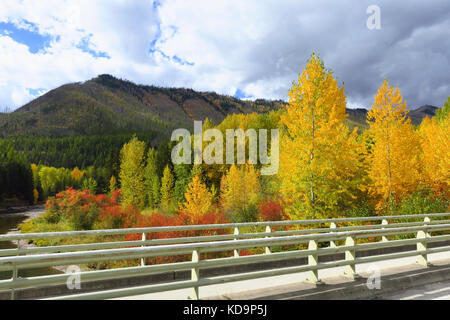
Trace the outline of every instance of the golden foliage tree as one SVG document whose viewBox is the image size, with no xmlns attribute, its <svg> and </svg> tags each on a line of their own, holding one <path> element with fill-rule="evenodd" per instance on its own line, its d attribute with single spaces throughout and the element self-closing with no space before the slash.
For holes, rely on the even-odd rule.
<svg viewBox="0 0 450 320">
<path fill-rule="evenodd" d="M 32 162 L 31 167 L 33 178 L 33 187 L 36 189 L 39 181 L 38 171 L 38 166 Z"/>
<path fill-rule="evenodd" d="M 356 139 L 356 131 L 350 132 L 344 121 L 346 117 L 346 97 L 344 93 L 344 87 L 339 87 L 330 70 L 326 69 L 319 57 L 313 54 L 302 73 L 292 87 L 289 93 L 289 102 L 285 114 L 281 116 L 281 121 L 284 126 L 281 139 L 280 170 L 281 192 L 285 200 L 287 212 L 292 219 L 307 218 L 319 218 L 339 215 L 343 209 L 355 200 L 361 178 L 359 160 L 361 151 Z"/>
<path fill-rule="evenodd" d="M 188 213 L 192 216 L 194 221 L 199 217 L 209 212 L 212 204 L 213 197 L 207 188 L 198 175 L 196 175 L 189 184 L 186 192 L 184 196 L 186 200 L 180 207 L 181 211 Z"/>
<path fill-rule="evenodd" d="M 223 175 L 221 182 L 221 200 L 224 210 L 233 213 L 243 210 L 245 210 L 248 205 L 257 203 L 260 194 L 261 188 L 259 180 L 259 173 L 253 165 L 247 164 L 239 168 L 235 165 L 231 166 L 227 174 Z"/>
<path fill-rule="evenodd" d="M 367 120 L 370 126 L 368 133 L 373 140 L 374 144 L 368 153 L 367 158 L 369 165 L 368 176 L 370 180 L 368 190 L 375 200 L 377 210 L 389 210 L 390 206 L 414 191 L 421 177 L 420 172 L 420 143 L 419 138 L 407 116 L 408 111 L 399 88 L 392 88 L 385 79 L 375 96 L 374 104 L 367 115 Z"/>
<path fill-rule="evenodd" d="M 117 181 L 114 175 L 110 178 L 109 190 L 111 193 L 115 191 L 116 189 L 117 191 Z"/>
<path fill-rule="evenodd" d="M 144 208 L 146 194 L 144 177 L 145 165 L 144 157 L 145 153 L 145 142 L 139 141 L 135 136 L 128 143 L 124 145 L 120 153 L 120 170 L 119 174 L 122 196 L 122 201 L 125 206 L 132 205 L 140 209 Z"/>
<path fill-rule="evenodd" d="M 419 128 L 420 138 L 421 138 L 423 175 L 426 184 L 440 196 L 449 197 L 450 183 L 450 117 L 446 116 L 441 119 L 431 119 L 427 117 L 423 120 Z"/>
<path fill-rule="evenodd" d="M 87 171 L 81 170 L 77 167 L 75 167 L 71 172 L 70 174 L 72 179 L 77 183 L 80 183 L 83 177 L 86 172 Z"/>
<path fill-rule="evenodd" d="M 39 198 L 39 193 L 37 189 L 33 189 L 33 203 L 36 204 Z"/>
</svg>

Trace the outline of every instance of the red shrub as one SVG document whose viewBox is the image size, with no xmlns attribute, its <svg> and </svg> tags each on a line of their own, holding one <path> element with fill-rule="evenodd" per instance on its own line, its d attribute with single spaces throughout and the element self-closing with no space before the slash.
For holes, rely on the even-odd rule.
<svg viewBox="0 0 450 320">
<path fill-rule="evenodd" d="M 177 217 L 179 225 L 197 225 L 216 224 L 220 224 L 229 223 L 227 216 L 222 212 L 216 212 L 212 211 L 203 215 L 199 215 L 193 216 L 191 214 L 184 212 L 179 212 Z M 202 236 L 220 234 L 224 234 L 226 229 L 211 229 L 209 230 L 201 230 L 185 231 L 185 236 Z"/>
<path fill-rule="evenodd" d="M 258 204 L 259 212 L 259 219 L 263 221 L 280 221 L 286 219 L 285 211 L 284 208 L 281 203 L 275 200 L 267 199 L 264 200 Z"/>
<path fill-rule="evenodd" d="M 150 227 L 155 227 L 176 226 L 180 224 L 177 218 L 160 213 L 154 213 L 150 216 L 140 215 L 137 222 L 133 227 L 137 228 Z M 179 237 L 179 232 L 173 232 L 153 232 L 147 233 L 146 237 L 148 240 L 153 239 L 161 239 Z M 126 237 L 127 240 L 140 240 L 142 235 L 140 234 L 128 234 Z"/>
<path fill-rule="evenodd" d="M 95 226 L 95 228 L 123 228 L 132 227 L 136 222 L 140 214 L 138 211 L 133 208 L 122 209 L 119 203 L 120 197 L 120 191 L 114 191 L 109 198 L 105 194 L 95 195 L 90 194 L 88 190 L 80 191 L 70 188 L 59 193 L 54 197 L 49 198 L 46 204 L 47 212 L 44 217 L 51 223 L 57 223 L 62 218 L 67 219 L 76 230 L 90 229 Z"/>
<path fill-rule="evenodd" d="M 243 249 L 241 250 L 239 255 L 241 256 L 245 256 L 254 255 L 254 253 L 250 251 L 248 250 L 250 249 Z"/>
<path fill-rule="evenodd" d="M 228 221 L 224 213 L 219 213 L 211 212 L 201 216 L 194 220 L 192 216 L 186 213 L 181 212 L 175 216 L 170 216 L 159 213 L 154 213 L 150 216 L 140 216 L 139 223 L 134 227 L 153 227 L 176 226 L 199 224 L 212 224 L 227 223 Z M 226 230 L 224 229 L 219 229 L 215 230 L 202 230 L 180 231 L 151 232 L 146 234 L 146 239 L 162 239 L 214 235 L 215 234 L 224 234 Z M 191 255 L 179 255 L 181 256 L 147 258 L 147 263 L 154 264 L 187 261 L 191 259 Z M 126 236 L 126 240 L 141 240 L 142 234 L 130 234 Z M 202 255 L 202 258 L 223 256 L 225 253 L 211 253 Z"/>
<path fill-rule="evenodd" d="M 213 211 L 203 215 L 195 216 L 182 212 L 175 216 L 171 216 L 159 213 L 153 213 L 151 216 L 143 215 L 136 209 L 130 206 L 126 208 L 122 207 L 120 203 L 120 191 L 114 191 L 110 197 L 103 194 L 97 195 L 93 195 L 87 191 L 79 191 L 69 188 L 68 190 L 58 193 L 55 197 L 49 198 L 46 204 L 48 210 L 45 217 L 49 222 L 56 223 L 62 218 L 68 219 L 74 228 L 78 230 L 95 228 L 102 229 L 177 226 L 191 225 L 214 224 L 220 224 L 229 222 L 226 216 L 223 212 L 217 212 Z M 186 237 L 215 235 L 220 234 L 230 233 L 230 230 L 224 229 L 210 230 L 175 231 L 153 232 L 146 233 L 146 239 L 162 239 Z M 182 256 L 146 258 L 149 263 L 163 263 L 183 261 L 191 259 L 191 255 L 180 255 Z M 142 234 L 129 234 L 125 236 L 125 240 L 129 241 L 142 239 Z M 202 257 L 206 258 L 225 256 L 223 252 L 203 254 Z"/>
<path fill-rule="evenodd" d="M 114 205 L 106 206 L 101 208 L 101 212 L 99 216 L 97 221 L 96 228 L 101 229 L 131 228 L 135 226 L 139 220 L 141 216 L 139 211 L 132 207 L 128 207 L 125 209 L 120 205 Z"/>
</svg>

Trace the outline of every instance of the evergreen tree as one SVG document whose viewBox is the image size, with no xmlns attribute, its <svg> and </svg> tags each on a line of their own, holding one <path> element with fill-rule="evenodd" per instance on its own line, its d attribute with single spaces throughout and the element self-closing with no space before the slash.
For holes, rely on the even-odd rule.
<svg viewBox="0 0 450 320">
<path fill-rule="evenodd" d="M 157 153 L 155 149 L 150 148 L 147 155 L 147 164 L 145 170 L 145 175 L 146 197 L 146 205 L 152 208 L 156 207 L 159 202 L 160 198 L 160 185 L 158 173 L 157 157 Z"/>
<path fill-rule="evenodd" d="M 88 178 L 83 179 L 81 186 L 81 190 L 88 190 L 90 194 L 96 194 L 97 190 L 97 183 L 95 179 L 91 177 L 86 177 Z"/>
<path fill-rule="evenodd" d="M 449 96 L 444 104 L 443 108 L 437 110 L 435 116 L 435 121 L 439 123 L 445 119 L 446 119 L 450 118 L 450 96 Z"/>
<path fill-rule="evenodd" d="M 191 173 L 190 166 L 186 164 L 180 164 L 174 166 L 175 177 L 176 177 L 174 193 L 175 201 L 178 203 L 182 203 L 185 199 L 184 195 L 191 179 Z"/>
</svg>

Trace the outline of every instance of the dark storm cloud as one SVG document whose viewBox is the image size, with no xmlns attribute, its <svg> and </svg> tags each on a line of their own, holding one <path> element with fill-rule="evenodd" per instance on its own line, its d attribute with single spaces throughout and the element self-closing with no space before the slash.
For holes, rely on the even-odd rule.
<svg viewBox="0 0 450 320">
<path fill-rule="evenodd" d="M 293 5 L 273 13 L 273 28 L 263 41 L 254 47 L 251 54 L 254 60 L 260 61 L 259 68 L 249 73 L 244 81 L 251 82 L 269 74 L 276 75 L 291 74 L 294 79 L 304 66 L 306 60 L 312 51 L 319 52 L 327 67 L 331 68 L 340 81 L 344 81 L 348 97 L 353 104 L 368 107 L 373 103 L 373 97 L 385 77 L 394 85 L 399 86 L 410 108 L 415 108 L 426 103 L 441 106 L 450 94 L 450 1 L 318 1 L 313 5 Z M 369 30 L 366 25 L 367 17 L 366 8 L 373 3 L 381 8 L 381 30 Z M 285 88 L 280 89 L 275 93 L 281 97 L 286 95 Z"/>
</svg>

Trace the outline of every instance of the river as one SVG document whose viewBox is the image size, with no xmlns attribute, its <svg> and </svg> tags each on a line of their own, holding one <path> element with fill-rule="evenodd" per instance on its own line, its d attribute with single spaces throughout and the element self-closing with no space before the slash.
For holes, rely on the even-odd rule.
<svg viewBox="0 0 450 320">
<path fill-rule="evenodd" d="M 4 213 L 0 214 L 0 234 L 8 234 L 19 233 L 18 226 L 23 223 L 40 215 L 44 212 L 44 207 L 40 206 L 33 206 L 22 211 L 13 213 Z M 25 277 L 42 275 L 57 274 L 62 272 L 50 267 L 44 268 L 39 268 L 24 270 L 19 270 L 19 277 Z M 17 247 L 17 243 L 10 241 L 0 241 L 0 250 L 4 249 L 15 248 Z M 11 272 L 0 272 L 0 279 L 6 279 L 11 277 Z"/>
</svg>

